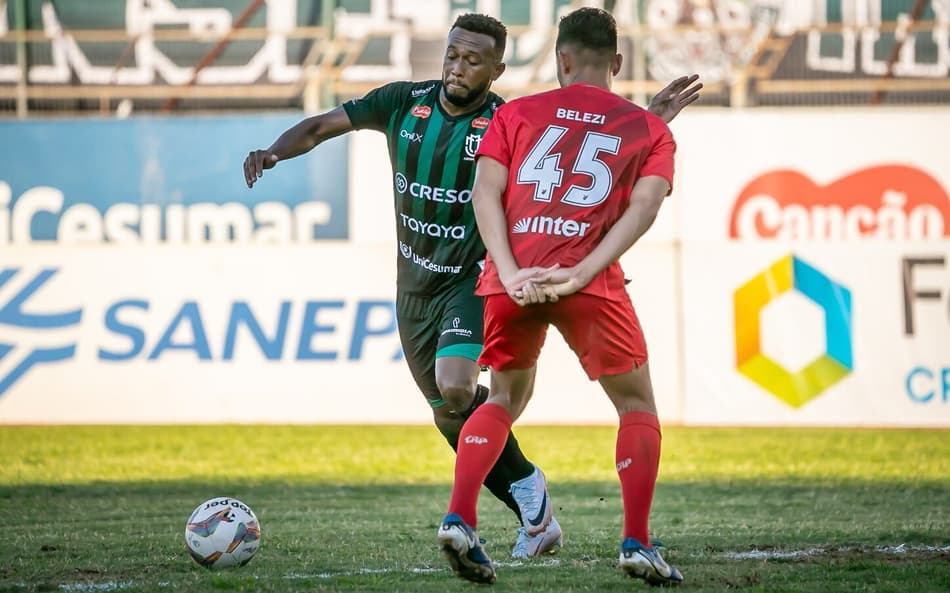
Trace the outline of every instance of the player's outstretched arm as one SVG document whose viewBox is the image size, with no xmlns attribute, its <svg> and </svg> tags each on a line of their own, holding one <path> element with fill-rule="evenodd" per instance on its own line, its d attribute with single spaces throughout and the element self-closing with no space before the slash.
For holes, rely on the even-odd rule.
<svg viewBox="0 0 950 593">
<path fill-rule="evenodd" d="M 244 162 L 245 181 L 250 189 L 262 175 L 264 170 L 272 168 L 280 161 L 296 157 L 309 151 L 324 141 L 352 130 L 353 127 L 349 117 L 343 107 L 336 107 L 328 112 L 307 118 L 285 131 L 269 148 L 250 151 Z"/>
<path fill-rule="evenodd" d="M 649 111 L 662 118 L 666 123 L 670 123 L 679 113 L 685 107 L 699 99 L 699 92 L 703 87 L 702 83 L 695 84 L 699 77 L 698 73 L 693 75 L 680 77 L 671 82 L 654 96 L 649 105 Z"/>
</svg>

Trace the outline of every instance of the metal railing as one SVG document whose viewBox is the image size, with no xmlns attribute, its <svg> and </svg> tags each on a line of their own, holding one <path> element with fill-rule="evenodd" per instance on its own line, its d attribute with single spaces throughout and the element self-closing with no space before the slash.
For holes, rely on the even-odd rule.
<svg viewBox="0 0 950 593">
<path fill-rule="evenodd" d="M 196 32 L 184 29 L 157 29 L 136 35 L 117 29 L 28 31 L 13 29 L 0 36 L 0 116 L 31 116 L 84 113 L 106 115 L 130 106 L 139 111 L 162 112 L 199 110 L 301 108 L 311 112 L 324 109 L 396 78 L 439 78 L 444 32 L 418 32 L 405 25 L 400 29 L 370 30 L 359 39 L 335 35 L 327 27 L 298 27 L 278 35 L 269 29 L 236 27 L 223 32 Z M 621 52 L 631 57 L 613 86 L 615 91 L 642 103 L 673 76 L 698 71 L 706 84 L 702 104 L 737 107 L 784 105 L 950 104 L 950 54 L 947 24 L 905 21 L 860 27 L 834 25 L 779 32 L 773 29 L 679 26 L 657 31 L 640 25 L 621 28 Z M 513 97 L 554 87 L 553 43 L 556 30 L 551 28 L 533 53 L 509 52 L 509 70 L 493 86 L 501 95 Z M 513 41 L 529 34 L 538 37 L 538 29 L 509 27 Z"/>
</svg>

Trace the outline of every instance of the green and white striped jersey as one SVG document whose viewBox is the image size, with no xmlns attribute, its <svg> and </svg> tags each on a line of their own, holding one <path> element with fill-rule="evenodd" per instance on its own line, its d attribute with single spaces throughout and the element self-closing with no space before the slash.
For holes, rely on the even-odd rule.
<svg viewBox="0 0 950 593">
<path fill-rule="evenodd" d="M 363 97 L 348 102 L 343 105 L 355 129 L 375 129 L 386 134 L 393 173 L 394 200 L 398 245 L 397 285 L 400 291 L 421 294 L 436 294 L 461 280 L 479 275 L 485 255 L 485 248 L 477 232 L 471 196 L 475 170 L 475 153 L 496 109 L 504 101 L 492 92 L 480 108 L 461 116 L 453 117 L 444 112 L 439 102 L 442 82 L 433 80 L 422 82 L 394 82 L 375 89 Z M 376 171 L 366 171 L 362 174 L 375 175 Z"/>
</svg>

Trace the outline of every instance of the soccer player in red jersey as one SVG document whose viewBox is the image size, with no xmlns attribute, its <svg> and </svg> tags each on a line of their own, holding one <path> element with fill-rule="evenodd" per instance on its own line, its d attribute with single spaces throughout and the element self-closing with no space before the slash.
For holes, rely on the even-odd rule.
<svg viewBox="0 0 950 593">
<path fill-rule="evenodd" d="M 677 585 L 684 579 L 678 570 L 667 564 L 649 542 L 648 520 L 658 470 L 661 436 L 649 372 L 645 340 L 625 285 L 618 258 L 648 230 L 672 185 L 675 143 L 665 121 L 610 91 L 610 81 L 621 69 L 614 18 L 601 9 L 581 8 L 564 17 L 559 24 L 556 52 L 560 89 L 511 101 L 498 109 L 479 149 L 472 201 L 477 223 L 489 255 L 475 291 L 484 296 L 484 347 L 479 362 L 492 368 L 490 397 L 467 420 L 460 434 L 451 502 L 438 533 L 439 544 L 457 575 L 471 581 L 493 583 L 495 570 L 476 535 L 478 489 L 503 448 L 510 429 L 532 395 L 537 360 L 549 325 L 554 324 L 578 357 L 590 380 L 598 380 L 620 416 L 615 455 L 624 508 L 620 566 L 626 573 L 655 585 Z M 550 518 L 550 501 L 539 524 Z"/>
</svg>

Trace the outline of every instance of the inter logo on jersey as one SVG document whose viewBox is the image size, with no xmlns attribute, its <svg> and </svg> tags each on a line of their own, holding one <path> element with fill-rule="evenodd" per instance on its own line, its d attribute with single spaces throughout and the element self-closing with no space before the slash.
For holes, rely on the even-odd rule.
<svg viewBox="0 0 950 593">
<path fill-rule="evenodd" d="M 431 107 L 424 105 L 418 105 L 412 109 L 411 114 L 416 117 L 424 119 L 429 117 L 432 111 Z"/>
<path fill-rule="evenodd" d="M 511 232 L 514 234 L 526 234 L 526 233 L 551 235 L 565 237 L 585 236 L 586 232 L 590 228 L 591 224 L 587 222 L 580 222 L 560 217 L 555 218 L 544 216 L 529 216 L 518 220 L 513 226 Z"/>
</svg>

